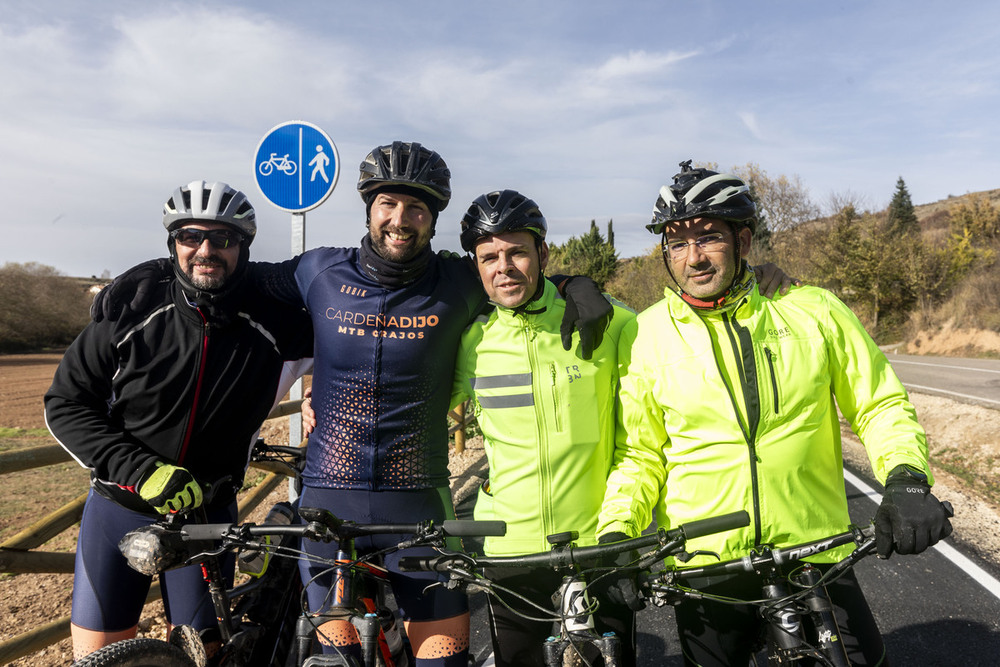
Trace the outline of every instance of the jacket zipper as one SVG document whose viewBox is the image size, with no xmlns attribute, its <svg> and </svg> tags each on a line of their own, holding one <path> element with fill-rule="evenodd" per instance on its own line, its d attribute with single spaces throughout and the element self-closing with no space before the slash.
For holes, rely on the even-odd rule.
<svg viewBox="0 0 1000 667">
<path fill-rule="evenodd" d="M 737 363 L 746 412 L 746 426 L 739 418 L 738 404 L 730 386 L 724 382 L 729 393 L 737 419 L 748 447 L 754 520 L 754 545 L 759 546 L 762 539 L 760 501 L 757 468 L 759 458 L 756 449 L 755 441 L 759 418 L 759 394 L 755 361 L 752 342 L 745 327 L 741 327 L 729 314 L 723 312 L 722 317 Z"/>
<path fill-rule="evenodd" d="M 187 425 L 180 453 L 177 461 L 178 465 L 184 462 L 191 439 L 197 414 L 203 382 L 206 363 L 207 351 L 209 336 L 209 328 L 207 320 L 199 308 L 194 309 L 202 319 L 202 328 L 203 334 L 198 374 L 196 380 L 195 391 Z"/>
<path fill-rule="evenodd" d="M 776 354 L 770 350 L 766 345 L 763 349 L 764 349 L 770 375 L 773 397 L 773 409 L 775 415 L 780 414 L 779 406 L 778 387 L 774 364 L 774 360 L 776 359 Z"/>
<path fill-rule="evenodd" d="M 547 488 L 550 477 L 547 453 L 548 449 L 543 420 L 538 418 L 539 405 L 537 401 L 534 407 L 537 436 L 537 453 L 542 486 L 540 490 L 542 496 L 539 500 L 542 524 L 547 535 L 550 531 L 552 514 L 548 499 L 550 495 Z M 539 369 L 536 351 L 534 347 L 530 327 L 523 315 L 517 315 L 523 319 L 522 332 L 524 336 L 524 342 L 529 361 L 529 368 L 532 372 L 532 392 L 536 393 L 535 376 L 535 369 Z M 542 379 L 539 377 L 537 382 L 541 383 Z M 537 389 L 542 389 L 539 385 Z"/>
</svg>

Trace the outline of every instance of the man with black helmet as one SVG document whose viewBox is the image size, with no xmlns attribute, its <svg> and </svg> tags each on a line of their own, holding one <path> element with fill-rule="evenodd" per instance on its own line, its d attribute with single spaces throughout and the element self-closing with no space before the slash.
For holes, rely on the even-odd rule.
<svg viewBox="0 0 1000 667">
<path fill-rule="evenodd" d="M 589 360 L 562 347 L 560 329 L 566 304 L 543 274 L 548 260 L 545 219 L 535 202 L 512 189 L 483 194 L 472 203 L 462 220 L 461 244 L 474 259 L 483 287 L 496 309 L 478 318 L 464 334 L 456 365 L 452 405 L 471 399 L 484 439 L 489 465 L 489 480 L 481 486 L 474 511 L 477 519 L 506 521 L 506 536 L 486 538 L 484 552 L 491 556 L 520 555 L 548 550 L 547 535 L 576 530 L 579 546 L 596 544 L 595 528 L 615 443 L 615 394 L 618 380 L 617 345 L 623 326 L 636 315 L 613 300 L 614 313 L 603 340 Z M 521 615 L 538 616 L 538 612 L 513 596 L 501 591 L 502 603 L 490 595 L 488 610 L 496 666 L 544 665 L 542 644 L 552 633 L 552 622 L 525 620 Z M 485 575 L 504 588 L 535 602 L 547 600 L 559 587 L 563 575 L 549 568 L 489 569 Z M 597 632 L 615 632 L 621 640 L 623 665 L 634 665 L 634 615 L 626 606 L 605 603 L 595 616 Z"/>
<path fill-rule="evenodd" d="M 263 297 L 244 280 L 256 227 L 254 210 L 243 193 L 224 184 L 196 181 L 175 190 L 163 210 L 172 273 L 150 287 L 144 307 L 111 320 L 90 323 L 65 353 L 45 398 L 45 422 L 55 438 L 82 465 L 91 470 L 92 489 L 85 504 L 78 541 L 71 626 L 75 658 L 134 635 L 151 579 L 129 568 L 116 546 L 127 531 L 155 522 L 163 514 L 198 507 L 207 499 L 207 515 L 214 521 L 234 521 L 236 493 L 242 482 L 255 432 L 270 412 L 279 388 L 283 362 L 308 357 L 312 353 L 305 311 Z M 161 577 L 168 622 L 208 630 L 217 625 L 214 612 L 199 566 L 165 572 Z M 212 489 L 211 497 L 203 496 L 203 486 Z M 232 578 L 232 559 L 226 567 Z"/>
<path fill-rule="evenodd" d="M 905 391 L 883 355 L 850 310 L 826 290 L 805 286 L 768 300 L 758 293 L 755 274 L 746 264 L 757 213 L 745 183 L 734 176 L 692 167 L 688 160 L 670 185 L 662 187 L 648 230 L 660 235 L 664 260 L 673 284 L 663 299 L 626 326 L 619 352 L 621 365 L 619 445 L 598 527 L 601 543 L 638 535 L 650 522 L 654 507 L 659 528 L 742 510 L 750 512 L 750 527 L 690 541 L 688 551 L 715 552 L 725 560 L 744 556 L 764 542 L 789 546 L 845 530 L 850 522 L 843 478 L 838 407 L 867 448 L 874 472 L 887 489 L 875 517 L 878 555 L 918 553 L 950 534 L 949 509 L 929 493 L 933 479 L 927 461 L 927 442 Z M 675 613 L 686 664 L 747 665 L 764 623 L 750 606 L 731 606 L 705 599 L 679 603 Z M 886 664 L 882 639 L 854 575 L 850 572 L 827 587 L 852 665 Z M 733 575 L 702 583 L 701 592 L 745 599 L 760 598 L 762 583 L 757 575 Z M 622 576 L 610 597 L 640 607 L 633 579 Z M 808 559 L 822 570 L 844 557 L 851 547 L 842 547 Z M 688 565 L 715 560 L 698 555 Z"/>
</svg>

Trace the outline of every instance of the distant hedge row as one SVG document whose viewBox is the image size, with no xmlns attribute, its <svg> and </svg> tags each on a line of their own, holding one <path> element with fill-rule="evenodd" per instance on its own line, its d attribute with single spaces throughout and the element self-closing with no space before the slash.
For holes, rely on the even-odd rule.
<svg viewBox="0 0 1000 667">
<path fill-rule="evenodd" d="M 0 267 L 0 353 L 26 352 L 68 345 L 88 323 L 92 297 L 88 290 L 89 284 L 85 281 L 60 275 L 54 268 L 34 263 L 21 264 L 7 263 Z"/>
</svg>

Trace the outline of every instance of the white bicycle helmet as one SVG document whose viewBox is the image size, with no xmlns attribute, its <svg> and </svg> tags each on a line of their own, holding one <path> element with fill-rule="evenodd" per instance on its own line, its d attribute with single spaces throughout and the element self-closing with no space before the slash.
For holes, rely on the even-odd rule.
<svg viewBox="0 0 1000 667">
<path fill-rule="evenodd" d="M 702 217 L 718 219 L 733 223 L 736 228 L 749 227 L 754 233 L 757 219 L 756 205 L 749 195 L 749 188 L 745 182 L 734 175 L 717 172 L 702 168 L 692 169 L 690 159 L 680 163 L 681 171 L 673 177 L 674 184 L 662 186 L 653 210 L 652 222 L 645 227 L 654 234 L 662 234 L 666 223 Z"/>
<path fill-rule="evenodd" d="M 248 246 L 252 241 L 257 231 L 255 211 L 244 193 L 222 182 L 207 183 L 203 181 L 193 181 L 187 185 L 177 188 L 164 205 L 163 212 L 163 223 L 167 231 L 172 231 L 186 222 L 195 221 L 207 221 L 221 223 L 233 228 L 244 236 Z"/>
</svg>

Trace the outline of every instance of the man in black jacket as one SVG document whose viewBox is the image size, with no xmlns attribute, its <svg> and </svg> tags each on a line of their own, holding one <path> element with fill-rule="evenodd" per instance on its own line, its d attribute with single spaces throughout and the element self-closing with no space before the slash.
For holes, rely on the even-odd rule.
<svg viewBox="0 0 1000 667">
<path fill-rule="evenodd" d="M 75 460 L 91 470 L 92 488 L 84 509 L 77 551 L 73 594 L 72 633 L 75 659 L 110 643 L 134 636 L 151 579 L 130 569 L 116 547 L 126 532 L 155 521 L 162 515 L 203 505 L 211 521 L 235 521 L 236 493 L 242 483 L 254 435 L 273 406 L 284 362 L 311 356 L 310 323 L 303 310 L 262 297 L 245 278 L 251 245 L 256 231 L 255 212 L 244 194 L 223 183 L 196 181 L 177 189 L 165 205 L 163 218 L 174 275 L 155 284 L 143 307 L 117 319 L 90 323 L 67 351 L 44 399 L 48 429 Z M 190 624 L 200 631 L 215 627 L 215 613 L 197 565 L 161 574 L 165 608 L 170 624 Z M 223 568 L 232 577 L 232 561 Z"/>
</svg>

